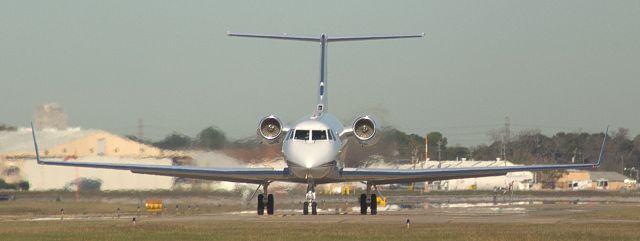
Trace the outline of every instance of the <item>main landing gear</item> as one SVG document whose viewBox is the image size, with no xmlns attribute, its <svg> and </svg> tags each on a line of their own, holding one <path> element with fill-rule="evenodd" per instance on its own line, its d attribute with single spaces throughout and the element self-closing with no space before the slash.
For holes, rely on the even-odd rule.
<svg viewBox="0 0 640 241">
<path fill-rule="evenodd" d="M 274 213 L 274 206 L 275 202 L 273 194 L 268 194 L 268 187 L 269 183 L 265 183 L 264 185 L 263 183 L 263 193 L 265 194 L 259 194 L 257 200 L 258 200 L 257 209 L 257 214 L 260 215 L 264 215 L 265 208 L 267 210 L 267 214 L 269 215 L 273 215 Z M 266 199 L 265 197 L 266 194 Z"/>
<path fill-rule="evenodd" d="M 313 180 L 309 180 L 307 190 L 305 197 L 305 201 L 303 205 L 303 215 L 309 215 L 309 208 L 311 208 L 311 215 L 317 215 L 317 206 L 315 190 L 315 184 Z"/>
<path fill-rule="evenodd" d="M 377 195 L 375 194 L 370 194 L 372 185 L 373 184 L 367 183 L 367 189 L 366 194 L 361 194 L 360 199 L 360 211 L 361 215 L 366 215 L 368 207 L 370 208 L 371 214 L 372 215 L 377 215 Z"/>
</svg>

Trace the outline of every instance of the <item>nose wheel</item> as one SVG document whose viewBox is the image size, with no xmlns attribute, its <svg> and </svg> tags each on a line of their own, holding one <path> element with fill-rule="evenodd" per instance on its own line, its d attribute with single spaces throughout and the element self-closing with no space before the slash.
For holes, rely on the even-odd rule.
<svg viewBox="0 0 640 241">
<path fill-rule="evenodd" d="M 311 215 L 317 215 L 317 206 L 315 188 L 315 183 L 311 179 L 308 184 L 307 192 L 305 196 L 305 201 L 303 204 L 303 215 L 309 215 L 309 209 L 311 209 Z"/>
<path fill-rule="evenodd" d="M 303 215 L 309 215 L 309 209 L 311 209 L 311 215 L 317 215 L 317 203 L 314 198 L 314 200 L 309 200 L 304 202 L 303 205 Z"/>
</svg>

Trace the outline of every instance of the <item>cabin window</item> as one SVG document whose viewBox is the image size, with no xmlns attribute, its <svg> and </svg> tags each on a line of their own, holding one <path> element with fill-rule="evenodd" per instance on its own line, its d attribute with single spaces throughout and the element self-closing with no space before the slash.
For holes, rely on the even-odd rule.
<svg viewBox="0 0 640 241">
<path fill-rule="evenodd" d="M 313 130 L 312 133 L 312 140 L 326 140 L 327 138 L 326 130 Z"/>
<path fill-rule="evenodd" d="M 309 130 L 296 130 L 295 133 L 295 139 L 298 140 L 309 140 Z"/>
</svg>

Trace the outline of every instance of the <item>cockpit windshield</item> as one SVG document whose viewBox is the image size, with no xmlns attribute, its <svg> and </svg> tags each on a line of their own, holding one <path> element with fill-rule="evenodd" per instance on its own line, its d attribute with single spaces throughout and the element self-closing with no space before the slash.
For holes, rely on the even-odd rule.
<svg viewBox="0 0 640 241">
<path fill-rule="evenodd" d="M 326 140 L 327 138 L 326 130 L 313 130 L 312 133 L 312 140 Z"/>
<path fill-rule="evenodd" d="M 295 133 L 295 139 L 298 140 L 309 140 L 309 130 L 296 130 Z"/>
</svg>

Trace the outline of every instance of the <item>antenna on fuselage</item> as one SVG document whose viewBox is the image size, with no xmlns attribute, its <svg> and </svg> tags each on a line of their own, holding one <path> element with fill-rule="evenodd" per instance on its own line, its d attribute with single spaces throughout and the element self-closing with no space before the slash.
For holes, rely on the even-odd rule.
<svg viewBox="0 0 640 241">
<path fill-rule="evenodd" d="M 320 116 L 323 112 L 327 111 L 327 91 L 328 87 L 327 82 L 327 44 L 331 42 L 350 41 L 375 40 L 405 38 L 410 38 L 425 37 L 424 33 L 419 34 L 399 35 L 374 35 L 352 36 L 329 36 L 325 34 L 318 35 L 296 35 L 284 34 L 280 35 L 266 34 L 240 33 L 235 33 L 227 32 L 227 36 L 262 38 L 286 40 L 308 41 L 313 42 L 319 42 L 321 46 L 320 65 L 320 80 L 318 94 L 318 100 L 316 108 L 314 112 L 314 116 Z"/>
</svg>

